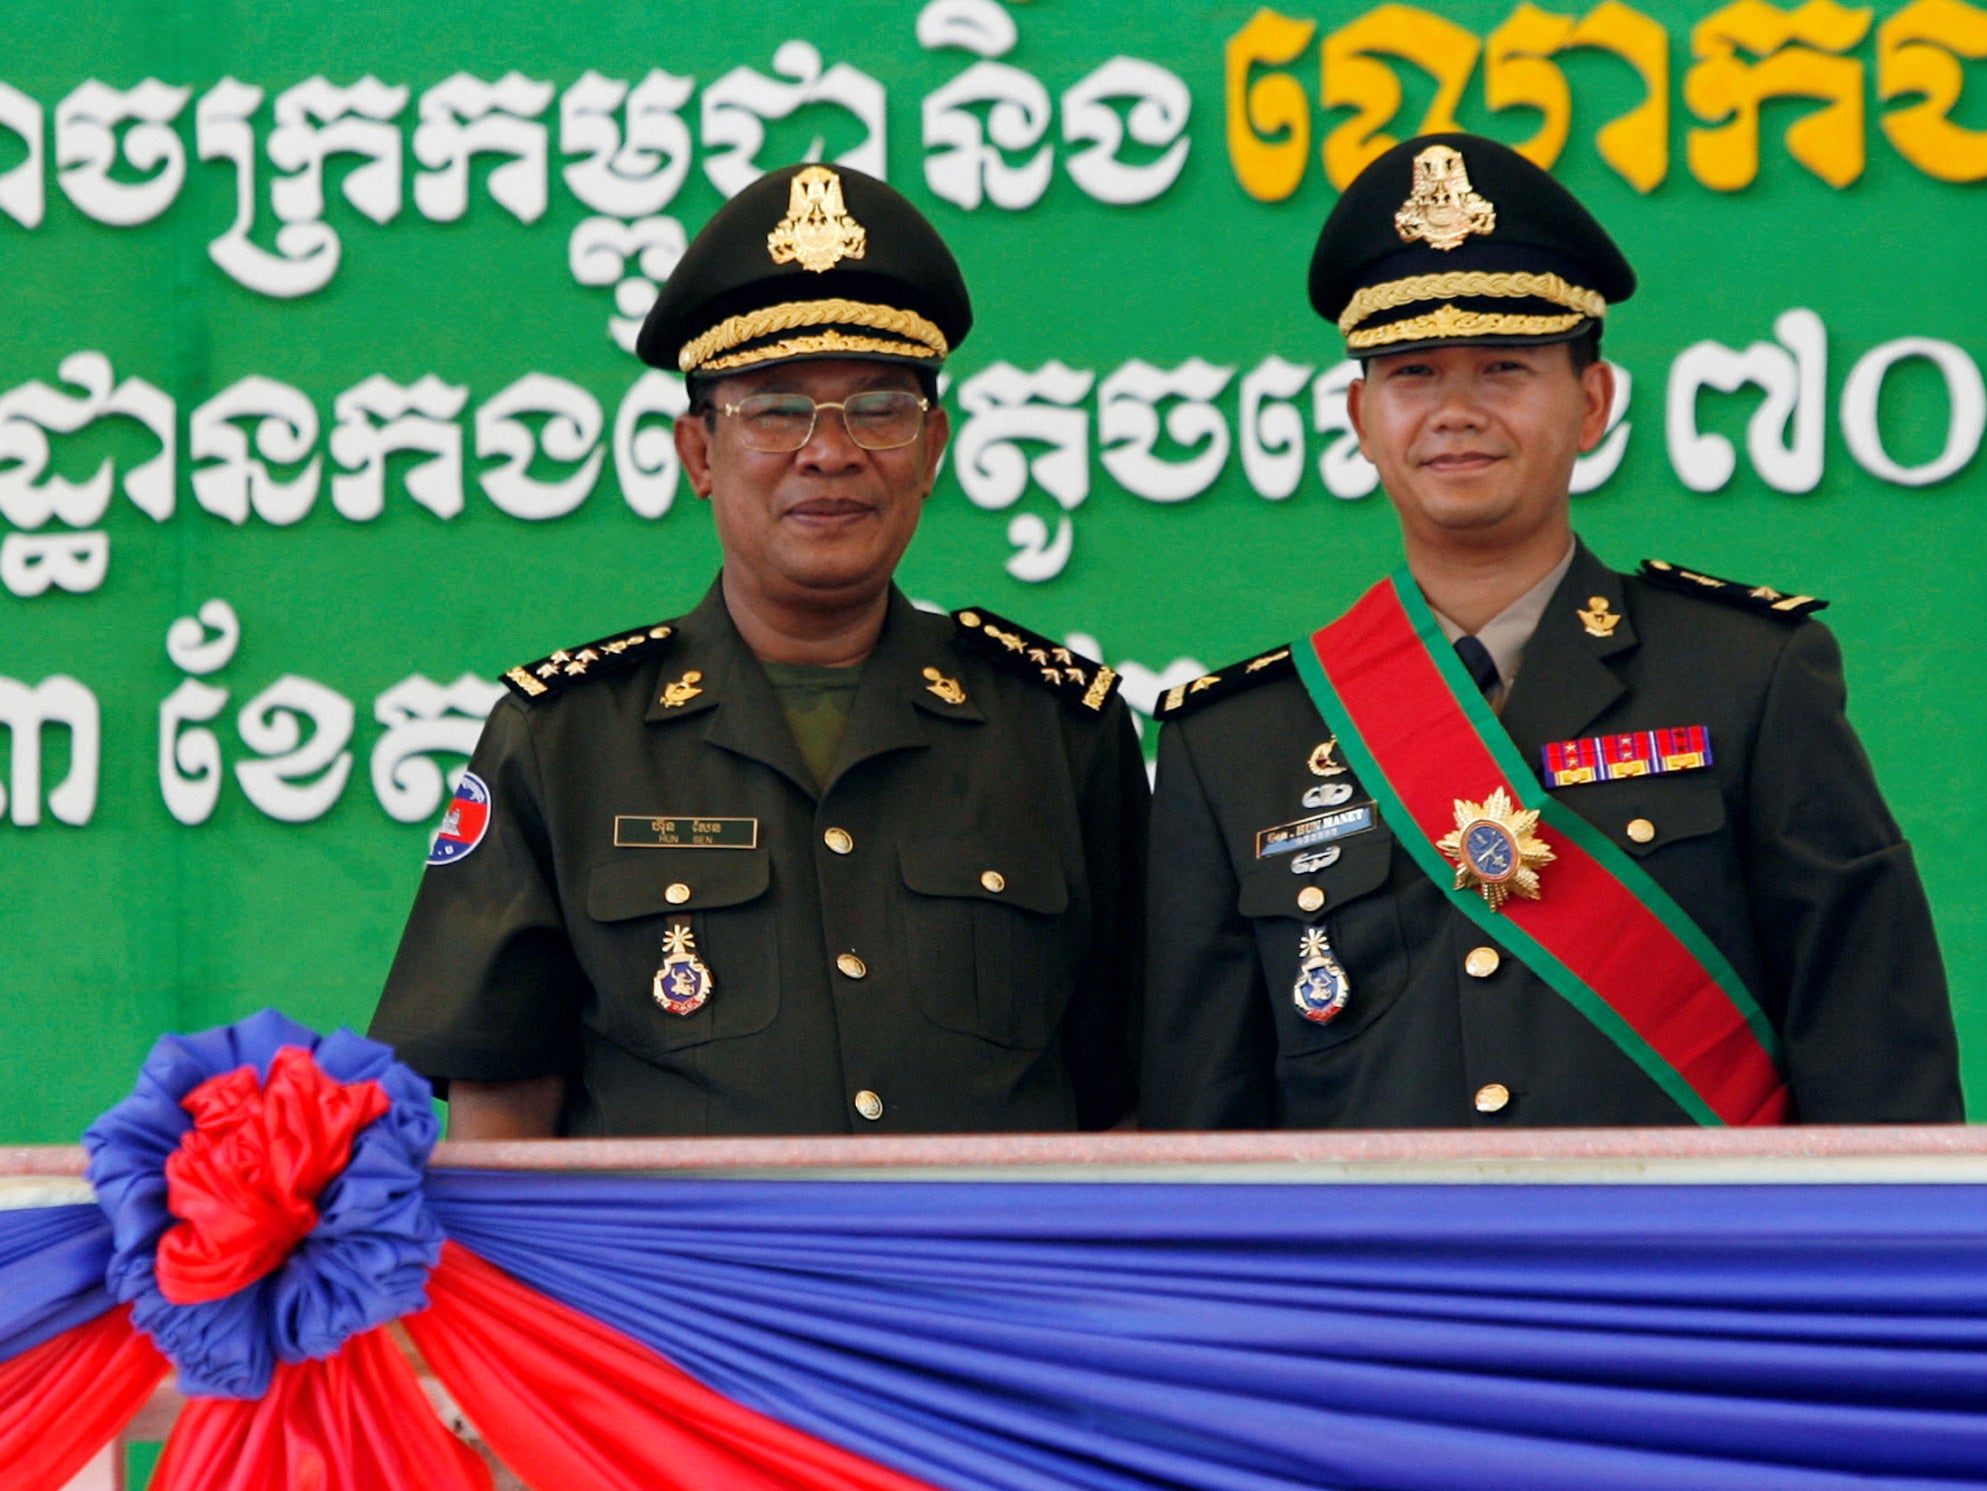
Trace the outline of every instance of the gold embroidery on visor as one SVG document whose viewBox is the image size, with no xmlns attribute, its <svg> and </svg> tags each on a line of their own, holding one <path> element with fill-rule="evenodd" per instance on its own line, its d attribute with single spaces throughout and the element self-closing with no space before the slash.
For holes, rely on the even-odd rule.
<svg viewBox="0 0 1987 1491">
<path fill-rule="evenodd" d="M 919 344 L 862 336 L 850 336 L 832 330 L 815 335 L 792 338 L 710 360 L 693 370 L 704 375 L 749 366 L 772 360 L 826 353 L 870 354 L 935 359 L 937 354 Z"/>
<path fill-rule="evenodd" d="M 838 325 L 858 326 L 886 332 L 921 343 L 926 350 L 906 349 L 911 356 L 943 358 L 950 352 L 947 339 L 936 325 L 914 312 L 835 297 L 825 300 L 786 302 L 731 317 L 685 344 L 679 354 L 679 370 L 685 373 L 714 369 L 720 365 L 707 360 L 756 338 L 797 329 Z M 762 360 L 763 354 L 755 353 L 752 360 Z"/>
<path fill-rule="evenodd" d="M 1424 300 L 1467 298 L 1534 298 L 1547 300 L 1597 319 L 1604 317 L 1608 305 L 1598 293 L 1571 283 L 1555 273 L 1452 271 L 1415 276 L 1367 287 L 1354 294 L 1338 321 L 1340 331 L 1349 336 L 1354 328 L 1378 312 L 1400 308 Z"/>
<path fill-rule="evenodd" d="M 1555 316 L 1532 316 L 1465 311 L 1446 303 L 1430 313 L 1347 335 L 1348 349 L 1359 351 L 1415 340 L 1487 336 L 1544 336 L 1572 330 L 1588 317 L 1578 313 Z"/>
</svg>

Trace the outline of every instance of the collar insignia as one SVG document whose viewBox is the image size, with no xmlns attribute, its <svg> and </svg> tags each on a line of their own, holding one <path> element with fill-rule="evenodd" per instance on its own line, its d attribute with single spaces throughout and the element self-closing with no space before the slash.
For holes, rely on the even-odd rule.
<svg viewBox="0 0 1987 1491">
<path fill-rule="evenodd" d="M 768 253 L 775 264 L 798 262 L 805 270 L 824 273 L 845 258 L 861 259 L 866 251 L 866 231 L 846 210 L 839 174 L 824 166 L 809 166 L 791 179 L 788 212 L 767 237 Z"/>
<path fill-rule="evenodd" d="M 1473 234 L 1491 235 L 1496 225 L 1494 205 L 1473 191 L 1462 155 L 1447 145 L 1432 145 L 1415 156 L 1412 192 L 1395 216 L 1395 227 L 1403 242 L 1425 241 L 1432 249 L 1451 251 Z"/>
<path fill-rule="evenodd" d="M 1608 597 L 1594 596 L 1589 599 L 1588 608 L 1576 611 L 1589 637 L 1608 638 L 1622 618 L 1619 614 L 1611 612 Z"/>
<path fill-rule="evenodd" d="M 966 702 L 966 693 L 957 680 L 943 675 L 935 667 L 927 666 L 922 671 L 922 676 L 928 680 L 926 691 L 934 695 L 947 704 L 960 705 Z"/>
<path fill-rule="evenodd" d="M 698 685 L 703 675 L 699 670 L 692 669 L 687 671 L 680 679 L 665 686 L 661 698 L 663 705 L 670 708 L 679 707 L 704 692 Z"/>
</svg>

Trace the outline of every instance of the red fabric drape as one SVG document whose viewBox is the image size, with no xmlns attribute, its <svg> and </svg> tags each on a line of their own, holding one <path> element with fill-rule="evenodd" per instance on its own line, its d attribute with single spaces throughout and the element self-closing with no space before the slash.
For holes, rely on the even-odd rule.
<svg viewBox="0 0 1987 1491">
<path fill-rule="evenodd" d="M 119 1307 L 0 1364 L 0 1481 L 11 1491 L 59 1491 L 136 1415 L 169 1370 L 169 1363 L 131 1323 L 129 1306 Z"/>
<path fill-rule="evenodd" d="M 929 1486 L 745 1408 L 697 1382 L 645 1346 L 521 1284 L 452 1241 L 427 1286 L 432 1306 L 403 1322 L 436 1374 L 500 1457 L 538 1491 L 583 1487 L 604 1491 L 723 1488 L 727 1491 L 932 1491 Z"/>
<path fill-rule="evenodd" d="M 225 1298 L 278 1268 L 318 1221 L 314 1200 L 348 1164 L 354 1136 L 391 1106 L 378 1082 L 342 1084 L 326 1074 L 302 1047 L 285 1047 L 274 1056 L 265 1085 L 250 1065 L 206 1080 L 181 1101 L 196 1123 L 165 1163 L 169 1210 L 182 1220 L 160 1238 L 155 1272 L 161 1293 L 174 1304 L 189 1305 Z"/>
<path fill-rule="evenodd" d="M 493 1480 L 480 1458 L 440 1423 L 406 1360 L 383 1328 L 354 1337 L 330 1359 L 277 1366 L 268 1392 L 261 1400 L 199 1399 L 190 1401 L 173 1431 L 152 1480 L 155 1491 L 473 1491 L 489 1491 Z"/>
</svg>

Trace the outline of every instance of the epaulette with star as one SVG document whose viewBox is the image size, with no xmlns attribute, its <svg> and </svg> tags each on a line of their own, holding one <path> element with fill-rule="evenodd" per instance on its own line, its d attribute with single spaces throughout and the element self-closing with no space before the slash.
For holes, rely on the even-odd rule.
<svg viewBox="0 0 1987 1491">
<path fill-rule="evenodd" d="M 967 608 L 952 613 L 962 643 L 1009 669 L 1053 689 L 1068 705 L 1090 711 L 1102 711 L 1119 688 L 1120 678 L 1115 670 L 982 608 Z"/>
<path fill-rule="evenodd" d="M 1161 695 L 1154 712 L 1155 718 L 1163 720 L 1183 716 L 1205 705 L 1265 682 L 1294 673 L 1296 666 L 1289 647 L 1285 646 L 1242 661 L 1171 688 Z"/>
<path fill-rule="evenodd" d="M 1665 589 L 1715 600 L 1727 605 L 1783 620 L 1797 621 L 1828 606 L 1828 601 L 1806 595 L 1785 593 L 1772 587 L 1717 577 L 1660 560 L 1643 559 L 1639 573 L 1641 578 Z"/>
<path fill-rule="evenodd" d="M 562 649 L 538 661 L 510 668 L 501 679 L 518 697 L 530 701 L 554 695 L 585 679 L 618 670 L 639 658 L 656 655 L 673 633 L 673 627 L 667 623 L 615 634 L 571 649 Z"/>
</svg>

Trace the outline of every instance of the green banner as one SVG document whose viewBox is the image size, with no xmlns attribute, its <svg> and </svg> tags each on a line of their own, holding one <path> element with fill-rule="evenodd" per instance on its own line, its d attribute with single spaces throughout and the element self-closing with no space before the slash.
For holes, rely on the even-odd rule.
<svg viewBox="0 0 1987 1491">
<path fill-rule="evenodd" d="M 1427 127 L 1478 129 L 1547 163 L 1613 231 L 1643 279 L 1605 336 L 1623 388 L 1609 437 L 1577 472 L 1576 525 L 1619 568 L 1647 555 L 1826 598 L 1849 657 L 1853 713 L 1927 878 L 1954 984 L 1971 1090 L 1987 1093 L 1987 929 L 1971 873 L 1987 835 L 1987 679 L 1973 615 L 1987 543 L 1981 476 L 1987 304 L 1972 288 L 1987 234 L 1987 9 L 1955 0 L 1876 7 L 1603 3 L 1582 13 L 1464 2 L 1282 11 L 1050 0 L 796 6 L 115 4 L 15 0 L 0 78 L 0 628 L 0 885 L 8 954 L 0 981 L 0 1141 L 64 1140 L 123 1091 L 152 1038 L 274 1005 L 313 1025 L 365 1024 L 448 791 L 508 665 L 688 609 L 718 562 L 710 521 L 679 479 L 668 432 L 683 386 L 629 354 L 638 321 L 696 227 L 759 170 L 811 155 L 885 175 L 930 214 L 966 269 L 979 319 L 948 370 L 955 443 L 899 579 L 921 602 L 985 605 L 1109 661 L 1143 711 L 1165 688 L 1324 622 L 1399 561 L 1395 524 L 1343 414 L 1351 368 L 1302 291 L 1310 244 L 1339 187 L 1390 143 Z"/>
</svg>

